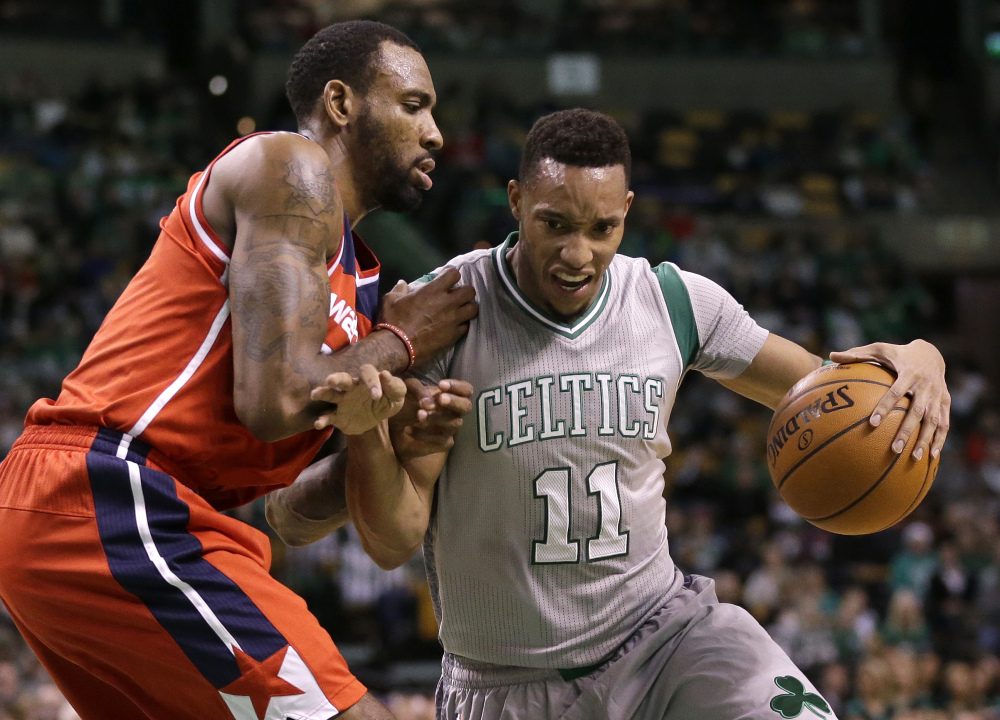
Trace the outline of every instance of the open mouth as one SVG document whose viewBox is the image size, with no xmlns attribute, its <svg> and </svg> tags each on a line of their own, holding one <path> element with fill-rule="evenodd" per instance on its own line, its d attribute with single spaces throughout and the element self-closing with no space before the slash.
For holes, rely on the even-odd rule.
<svg viewBox="0 0 1000 720">
<path fill-rule="evenodd" d="M 591 282 L 593 278 L 593 274 L 583 274 L 579 275 L 562 272 L 554 272 L 552 276 L 555 284 L 564 291 L 571 294 L 575 294 L 585 289 Z"/>
</svg>

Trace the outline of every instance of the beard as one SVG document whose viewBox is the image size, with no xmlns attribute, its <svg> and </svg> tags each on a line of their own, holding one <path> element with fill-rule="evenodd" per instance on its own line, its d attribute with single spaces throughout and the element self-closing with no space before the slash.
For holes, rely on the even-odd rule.
<svg viewBox="0 0 1000 720">
<path fill-rule="evenodd" d="M 398 213 L 406 213 L 414 210 L 422 203 L 422 191 L 412 184 L 411 173 L 415 165 L 431 155 L 423 155 L 409 163 L 392 153 L 393 140 L 384 123 L 372 114 L 370 107 L 366 106 L 358 117 L 358 143 L 364 149 L 357 164 L 359 185 L 363 190 L 364 197 L 386 210 Z"/>
</svg>

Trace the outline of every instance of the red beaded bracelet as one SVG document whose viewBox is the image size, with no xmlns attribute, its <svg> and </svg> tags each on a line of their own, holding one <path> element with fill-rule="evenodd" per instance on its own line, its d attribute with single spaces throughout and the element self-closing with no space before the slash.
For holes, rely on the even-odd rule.
<svg viewBox="0 0 1000 720">
<path fill-rule="evenodd" d="M 403 342 L 407 349 L 408 355 L 408 364 L 403 372 L 407 372 L 414 366 L 416 359 L 415 349 L 412 342 L 406 333 L 399 327 L 390 323 L 380 322 L 374 326 L 373 330 L 386 330 L 392 332 Z"/>
</svg>

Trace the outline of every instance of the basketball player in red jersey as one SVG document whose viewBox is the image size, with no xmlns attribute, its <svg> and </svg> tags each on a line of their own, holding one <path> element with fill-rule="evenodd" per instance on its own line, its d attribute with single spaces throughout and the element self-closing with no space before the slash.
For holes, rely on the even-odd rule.
<svg viewBox="0 0 1000 720">
<path fill-rule="evenodd" d="M 202 172 L 195 174 L 168 218 L 150 257 L 109 314 L 56 401 L 40 400 L 30 409 L 24 433 L 0 468 L 0 596 L 30 645 L 83 720 L 318 720 L 392 717 L 350 673 L 334 645 L 299 598 L 268 576 L 270 553 L 266 536 L 220 512 L 292 483 L 329 435 L 326 416 L 347 433 L 364 432 L 401 408 L 404 390 L 396 374 L 456 342 L 477 310 L 471 289 L 456 288 L 457 271 L 413 293 L 391 292 L 376 318 L 378 261 L 350 229 L 370 209 L 411 210 L 431 185 L 432 153 L 443 142 L 431 114 L 436 94 L 420 51 L 405 35 L 378 23 L 346 23 L 322 29 L 295 57 L 286 87 L 302 133 L 263 133 L 234 142 Z M 422 412 L 410 412 L 412 453 L 447 439 L 469 406 L 471 388 L 455 383 L 427 390 Z M 310 471 L 333 489 L 324 502 L 343 503 L 343 462 L 327 461 Z M 336 406 L 310 400 L 310 388 L 327 383 L 339 389 Z"/>
</svg>

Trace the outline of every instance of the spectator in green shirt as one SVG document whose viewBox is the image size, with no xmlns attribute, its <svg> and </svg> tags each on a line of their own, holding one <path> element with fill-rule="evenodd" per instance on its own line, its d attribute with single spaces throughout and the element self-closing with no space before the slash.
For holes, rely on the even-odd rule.
<svg viewBox="0 0 1000 720">
<path fill-rule="evenodd" d="M 894 556 L 891 563 L 889 583 L 891 593 L 904 589 L 912 590 L 921 601 L 926 594 L 931 579 L 937 569 L 938 559 L 933 547 L 934 537 L 932 529 L 926 523 L 914 522 L 906 526 L 903 532 L 904 549 Z"/>
</svg>

